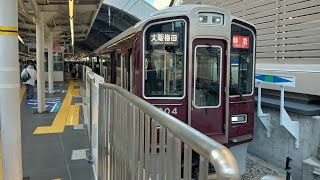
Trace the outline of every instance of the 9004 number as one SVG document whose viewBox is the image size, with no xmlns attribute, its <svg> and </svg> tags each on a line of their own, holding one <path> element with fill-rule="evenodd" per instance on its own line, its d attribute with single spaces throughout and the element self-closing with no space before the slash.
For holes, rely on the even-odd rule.
<svg viewBox="0 0 320 180">
<path fill-rule="evenodd" d="M 169 114 L 176 115 L 177 115 L 178 111 L 177 113 L 177 108 L 169 109 L 171 108 L 159 108 L 160 110 L 165 112 Z"/>
</svg>

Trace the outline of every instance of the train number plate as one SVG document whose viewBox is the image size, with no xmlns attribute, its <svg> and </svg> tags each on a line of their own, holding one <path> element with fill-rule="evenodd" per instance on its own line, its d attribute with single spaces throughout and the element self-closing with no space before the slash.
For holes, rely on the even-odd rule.
<svg viewBox="0 0 320 180">
<path fill-rule="evenodd" d="M 172 115 L 177 115 L 178 113 L 176 106 L 175 108 L 170 108 L 166 107 L 164 108 L 159 108 L 160 110 Z"/>
</svg>

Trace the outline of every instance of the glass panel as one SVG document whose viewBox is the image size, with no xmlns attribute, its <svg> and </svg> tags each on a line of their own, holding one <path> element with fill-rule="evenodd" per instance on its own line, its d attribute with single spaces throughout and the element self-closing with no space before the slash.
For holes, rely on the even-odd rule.
<svg viewBox="0 0 320 180">
<path fill-rule="evenodd" d="M 230 81 L 230 89 L 229 91 L 230 95 L 238 95 L 242 96 L 242 94 L 251 94 L 253 87 L 253 67 L 254 69 L 253 57 L 255 48 L 254 45 L 254 35 L 250 30 L 236 24 L 232 24 L 232 40 L 233 38 L 230 60 L 231 58 Z"/>
<path fill-rule="evenodd" d="M 195 98 L 194 99 L 196 107 L 206 107 L 219 106 L 220 102 L 220 85 L 221 79 L 220 81 L 221 58 L 221 47 L 203 46 L 197 46 L 195 52 L 196 50 L 195 65 L 195 76 L 194 74 L 195 82 L 195 90 L 194 94 Z"/>
<path fill-rule="evenodd" d="M 185 57 L 184 53 L 185 39 L 185 22 L 179 19 L 178 21 L 162 23 L 153 25 L 148 28 L 145 33 L 145 45 L 144 78 L 145 78 L 144 85 L 144 95 L 147 97 L 183 97 L 184 93 L 184 69 Z"/>
</svg>

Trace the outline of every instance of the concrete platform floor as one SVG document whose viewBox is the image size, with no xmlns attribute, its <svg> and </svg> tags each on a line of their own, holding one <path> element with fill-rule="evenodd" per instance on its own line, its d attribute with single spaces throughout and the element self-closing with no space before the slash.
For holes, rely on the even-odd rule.
<svg viewBox="0 0 320 180">
<path fill-rule="evenodd" d="M 71 160 L 72 152 L 74 150 L 85 149 L 89 149 L 89 141 L 88 134 L 86 129 L 74 129 L 74 126 L 65 126 L 63 133 L 37 134 L 33 134 L 37 127 L 52 125 L 57 113 L 50 113 L 36 114 L 36 109 L 32 109 L 24 97 L 21 104 L 21 120 L 22 142 L 23 173 L 26 180 L 94 180 L 94 176 L 92 166 L 86 159 L 76 160 Z M 55 90 L 61 90 L 52 95 L 46 94 L 46 98 L 59 98 L 63 101 L 66 94 L 61 92 L 68 89 L 68 82 L 64 83 L 55 83 Z M 79 123 L 83 123 L 83 115 L 82 108 L 80 108 Z"/>
</svg>

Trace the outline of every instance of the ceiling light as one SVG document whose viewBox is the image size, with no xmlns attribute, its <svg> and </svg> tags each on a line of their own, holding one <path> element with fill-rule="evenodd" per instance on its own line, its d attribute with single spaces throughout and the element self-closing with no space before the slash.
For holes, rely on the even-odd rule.
<svg viewBox="0 0 320 180">
<path fill-rule="evenodd" d="M 24 44 L 24 42 L 22 38 L 18 35 L 18 40 L 19 38 L 20 42 Z"/>
<path fill-rule="evenodd" d="M 69 0 L 69 11 L 70 25 L 71 37 L 72 47 L 74 44 L 74 0 Z"/>
</svg>

